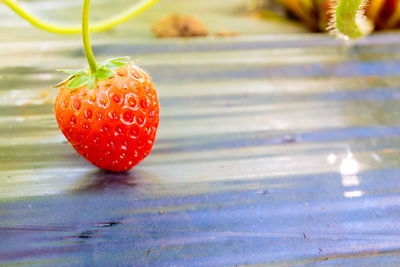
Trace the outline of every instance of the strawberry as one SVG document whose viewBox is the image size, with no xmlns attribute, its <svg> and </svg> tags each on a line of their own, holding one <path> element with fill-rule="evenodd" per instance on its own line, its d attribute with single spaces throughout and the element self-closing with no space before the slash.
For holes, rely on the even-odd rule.
<svg viewBox="0 0 400 267">
<path fill-rule="evenodd" d="M 148 74 L 135 64 L 125 63 L 124 58 L 110 59 L 97 67 L 97 71 L 93 74 L 87 69 L 80 71 L 63 71 L 72 75 L 61 83 L 61 87 L 55 101 L 55 117 L 62 132 L 78 153 L 99 168 L 116 172 L 125 171 L 130 169 L 146 157 L 150 152 L 154 143 L 159 120 L 159 105 L 155 86 Z"/>
<path fill-rule="evenodd" d="M 89 16 L 90 0 L 84 0 L 82 11 L 82 37 L 84 50 L 89 66 L 82 70 L 61 70 L 71 75 L 67 79 L 56 85 L 61 87 L 55 101 L 55 117 L 62 132 L 78 153 L 96 166 L 109 171 L 119 172 L 128 170 L 137 164 L 149 154 L 153 146 L 159 121 L 159 105 L 155 87 L 149 75 L 138 66 L 128 62 L 126 57 L 111 59 L 101 64 L 96 63 L 91 47 L 89 37 Z"/>
</svg>

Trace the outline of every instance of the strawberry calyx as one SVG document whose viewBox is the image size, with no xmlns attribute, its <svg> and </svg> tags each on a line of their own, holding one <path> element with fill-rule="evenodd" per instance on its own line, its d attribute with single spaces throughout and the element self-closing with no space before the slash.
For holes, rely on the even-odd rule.
<svg viewBox="0 0 400 267">
<path fill-rule="evenodd" d="M 95 72 L 93 74 L 88 66 L 84 69 L 80 70 L 62 69 L 58 70 L 58 71 L 65 73 L 70 75 L 65 79 L 59 83 L 53 86 L 54 87 L 65 85 L 66 88 L 71 89 L 75 89 L 87 85 L 89 89 L 92 89 L 97 81 L 107 79 L 115 74 L 115 69 L 118 69 L 128 64 L 128 61 L 131 59 L 128 57 L 120 57 L 116 58 L 109 59 L 104 62 L 100 64 L 96 64 L 97 67 Z"/>
</svg>

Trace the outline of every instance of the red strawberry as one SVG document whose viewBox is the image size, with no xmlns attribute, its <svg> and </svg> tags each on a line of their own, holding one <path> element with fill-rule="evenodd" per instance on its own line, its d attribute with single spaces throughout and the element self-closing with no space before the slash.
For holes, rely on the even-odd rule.
<svg viewBox="0 0 400 267">
<path fill-rule="evenodd" d="M 159 106 L 156 89 L 149 75 L 136 65 L 123 63 L 121 58 L 111 60 L 99 66 L 97 73 L 93 76 L 87 69 L 83 71 L 65 71 L 73 75 L 64 82 L 55 100 L 55 114 L 59 127 L 65 136 L 79 154 L 98 167 L 104 169 L 117 172 L 128 170 L 137 164 L 149 154 L 154 142 L 159 121 Z"/>
</svg>

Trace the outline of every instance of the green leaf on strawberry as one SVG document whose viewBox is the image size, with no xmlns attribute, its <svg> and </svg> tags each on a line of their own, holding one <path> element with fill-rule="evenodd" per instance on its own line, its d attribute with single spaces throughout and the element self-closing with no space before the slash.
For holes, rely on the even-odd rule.
<svg viewBox="0 0 400 267">
<path fill-rule="evenodd" d="M 130 58 L 128 57 L 118 57 L 120 58 L 116 58 L 110 59 L 103 63 L 98 66 L 100 68 L 105 67 L 108 69 L 118 69 L 126 65 L 126 61 L 130 61 Z"/>
<path fill-rule="evenodd" d="M 88 81 L 89 76 L 85 74 L 80 74 L 82 75 L 77 75 L 73 76 L 66 86 L 67 88 L 72 89 L 80 87 L 87 83 Z"/>
<path fill-rule="evenodd" d="M 116 73 L 111 69 L 109 69 L 105 67 L 100 67 L 102 68 L 99 68 L 95 75 L 95 78 L 100 80 L 109 78 L 110 77 L 114 74 Z"/>
<path fill-rule="evenodd" d="M 96 74 L 92 74 L 88 77 L 87 84 L 88 88 L 91 89 L 93 88 L 96 80 Z"/>
<path fill-rule="evenodd" d="M 82 70 L 77 70 L 65 69 L 57 70 L 61 72 L 71 75 L 61 82 L 53 86 L 56 87 L 66 84 L 66 88 L 75 89 L 87 85 L 89 89 L 93 88 L 97 80 L 103 80 L 108 78 L 115 74 L 115 69 L 118 69 L 128 64 L 129 60 L 129 57 L 118 57 L 120 58 L 115 58 L 107 60 L 101 64 L 97 64 L 97 69 L 95 73 L 91 73 L 91 71 L 88 67 Z"/>
</svg>

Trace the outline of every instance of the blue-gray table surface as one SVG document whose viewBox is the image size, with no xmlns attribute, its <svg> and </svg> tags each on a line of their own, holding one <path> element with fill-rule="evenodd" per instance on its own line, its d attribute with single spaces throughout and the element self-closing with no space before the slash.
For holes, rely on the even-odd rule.
<svg viewBox="0 0 400 267">
<path fill-rule="evenodd" d="M 379 33 L 348 45 L 321 34 L 244 35 L 230 38 L 208 38 L 184 40 L 157 40 L 150 38 L 108 38 L 106 33 L 95 39 L 94 50 L 99 61 L 112 56 L 128 55 L 140 59 L 139 63 L 150 72 L 158 88 L 161 106 L 160 125 L 156 143 L 151 155 L 131 171 L 119 174 L 101 172 L 78 156 L 59 131 L 53 113 L 53 99 L 57 90 L 49 87 L 64 77 L 54 69 L 79 67 L 84 61 L 79 37 L 61 40 L 4 41 L 0 48 L 0 265 L 97 266 L 206 266 L 251 264 L 371 266 L 399 266 L 400 259 L 400 33 Z"/>
</svg>

